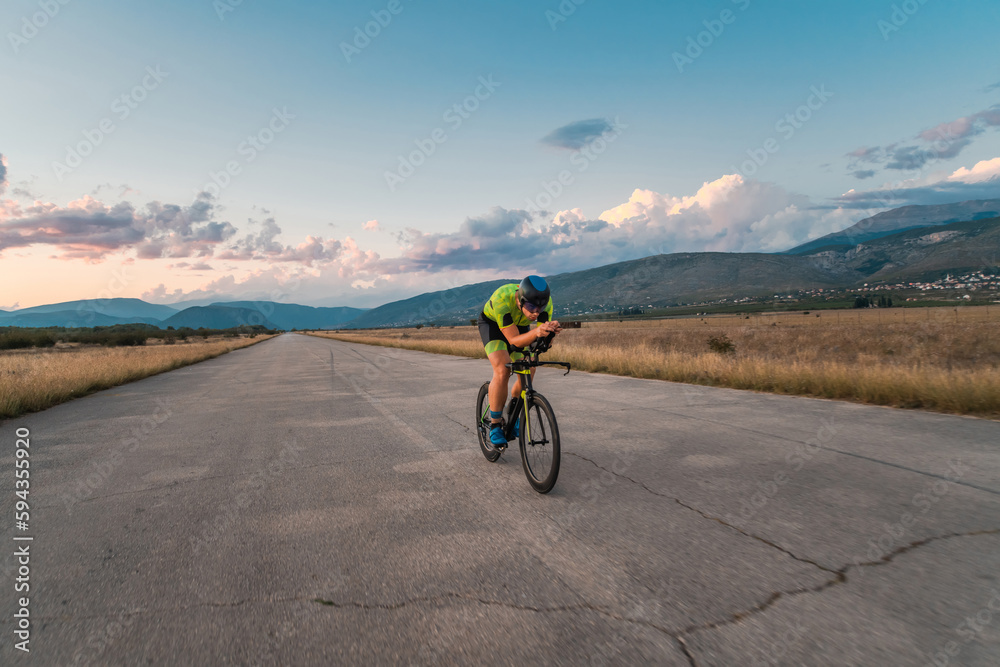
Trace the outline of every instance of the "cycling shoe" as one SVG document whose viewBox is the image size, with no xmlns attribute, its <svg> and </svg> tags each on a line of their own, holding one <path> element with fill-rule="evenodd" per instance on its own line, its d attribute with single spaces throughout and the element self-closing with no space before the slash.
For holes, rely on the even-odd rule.
<svg viewBox="0 0 1000 667">
<path fill-rule="evenodd" d="M 490 436 L 490 440 L 494 447 L 506 447 L 507 441 L 503 431 L 502 424 L 495 424 L 491 426 Z"/>
</svg>

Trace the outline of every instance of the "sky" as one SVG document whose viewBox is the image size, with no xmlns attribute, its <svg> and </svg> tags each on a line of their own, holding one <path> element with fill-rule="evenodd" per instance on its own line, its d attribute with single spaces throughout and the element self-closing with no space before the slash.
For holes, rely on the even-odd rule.
<svg viewBox="0 0 1000 667">
<path fill-rule="evenodd" d="M 1000 197 L 1000 62 L 996 47 L 1000 3 L 990 0 L 697 1 L 513 0 L 504 3 L 410 0 L 369 0 L 347 3 L 246 0 L 6 0 L 0 13 L 0 309 L 12 310 L 61 301 L 131 297 L 162 303 L 263 299 L 308 305 L 371 307 L 417 294 L 485 280 L 561 273 L 662 253 L 695 251 L 780 252 L 894 207 Z"/>
</svg>

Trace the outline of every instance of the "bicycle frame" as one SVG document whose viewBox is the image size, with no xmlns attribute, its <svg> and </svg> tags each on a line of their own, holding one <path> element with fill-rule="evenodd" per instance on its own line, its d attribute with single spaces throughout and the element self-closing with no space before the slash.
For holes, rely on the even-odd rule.
<svg viewBox="0 0 1000 667">
<path fill-rule="evenodd" d="M 554 334 L 549 334 L 548 336 L 533 343 L 529 348 L 525 357 L 505 365 L 521 378 L 521 390 L 519 399 L 520 403 L 511 412 L 512 420 L 505 425 L 504 433 L 508 440 L 512 439 L 514 424 L 520 419 L 521 413 L 525 412 L 525 438 L 530 440 L 528 421 L 526 412 L 529 401 L 534 395 L 532 379 L 532 370 L 538 367 L 548 365 L 565 367 L 567 375 L 571 369 L 571 365 L 567 362 L 557 362 L 539 361 L 538 356 L 549 349 Z"/>
</svg>

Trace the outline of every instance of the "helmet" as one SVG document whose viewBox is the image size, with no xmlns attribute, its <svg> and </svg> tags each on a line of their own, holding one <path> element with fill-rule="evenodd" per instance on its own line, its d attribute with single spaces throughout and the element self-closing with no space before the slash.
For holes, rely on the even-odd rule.
<svg viewBox="0 0 1000 667">
<path fill-rule="evenodd" d="M 550 297 L 550 291 L 549 287 L 544 279 L 535 275 L 529 275 L 521 281 L 518 290 L 518 295 L 522 302 L 526 302 L 534 305 L 540 308 L 546 308 Z"/>
</svg>

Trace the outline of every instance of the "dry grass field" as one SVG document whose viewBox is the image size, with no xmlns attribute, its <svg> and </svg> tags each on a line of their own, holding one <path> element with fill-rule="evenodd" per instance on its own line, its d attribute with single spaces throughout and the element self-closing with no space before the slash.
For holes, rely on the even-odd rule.
<svg viewBox="0 0 1000 667">
<path fill-rule="evenodd" d="M 45 409 L 74 398 L 215 357 L 233 350 L 260 342 L 271 337 L 262 335 L 254 338 L 211 338 L 192 337 L 190 341 L 169 345 L 153 339 L 148 346 L 107 348 L 98 346 L 61 345 L 55 348 L 15 350 L 0 352 L 0 419 L 14 417 L 26 413 Z"/>
<path fill-rule="evenodd" d="M 1000 307 L 920 309 L 871 309 L 833 312 L 791 313 L 745 317 L 730 316 L 617 322 L 585 322 L 581 328 L 563 331 L 548 357 L 571 362 L 575 369 L 654 379 L 838 399 L 998 418 L 1000 407 Z M 476 327 L 381 330 L 324 334 L 337 339 L 465 356 L 484 356 Z"/>
</svg>

